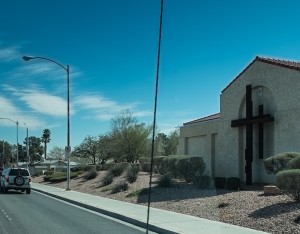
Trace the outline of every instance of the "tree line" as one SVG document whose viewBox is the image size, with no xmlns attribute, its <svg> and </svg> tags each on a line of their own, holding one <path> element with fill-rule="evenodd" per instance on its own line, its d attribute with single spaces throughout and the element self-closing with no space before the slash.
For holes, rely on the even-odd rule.
<svg viewBox="0 0 300 234">
<path fill-rule="evenodd" d="M 109 160 L 115 162 L 128 162 L 133 163 L 138 161 L 140 157 L 150 157 L 152 148 L 151 146 L 152 142 L 151 140 L 152 136 L 152 126 L 144 123 L 140 123 L 137 118 L 133 116 L 129 110 L 125 110 L 111 120 L 111 129 L 108 133 L 95 136 L 86 136 L 82 143 L 74 148 L 72 155 L 72 160 L 77 161 L 81 159 L 86 159 L 88 163 L 95 164 L 104 164 Z M 155 138 L 154 155 L 167 155 L 176 154 L 179 136 L 179 130 L 177 129 L 167 135 L 159 132 Z"/>
<path fill-rule="evenodd" d="M 148 125 L 144 123 L 139 122 L 137 118 L 133 116 L 129 110 L 125 110 L 111 120 L 111 128 L 109 132 L 105 134 L 101 134 L 97 136 L 86 136 L 82 142 L 77 146 L 75 146 L 71 154 L 71 160 L 74 161 L 86 164 L 104 164 L 109 160 L 115 162 L 128 162 L 132 163 L 138 161 L 140 157 L 150 157 L 152 152 L 152 125 Z M 41 161 L 44 154 L 44 159 L 64 159 L 64 149 L 55 145 L 47 154 L 47 143 L 49 143 L 51 139 L 51 133 L 49 129 L 44 129 L 41 137 L 30 136 L 28 139 L 30 162 Z M 176 154 L 179 137 L 179 130 L 177 129 L 167 135 L 159 132 L 155 138 L 154 151 L 154 156 L 160 155 L 161 156 Z M 0 143 L 0 163 L 2 164 L 12 163 L 16 161 L 16 152 L 18 149 L 18 161 L 28 161 L 26 148 L 27 142 L 27 138 L 25 138 L 22 145 L 18 147 L 7 142 Z"/>
<path fill-rule="evenodd" d="M 18 146 L 15 144 L 11 144 L 6 141 L 3 140 L 0 144 L 0 166 L 2 166 L 8 164 L 16 163 L 17 155 L 17 151 L 18 153 L 18 161 L 21 162 L 26 162 L 28 161 L 27 154 L 27 137 L 23 140 L 23 144 L 19 144 Z M 44 129 L 41 137 L 32 136 L 28 137 L 28 143 L 30 159 L 30 162 L 36 161 L 40 161 L 42 158 L 43 153 L 46 159 L 46 155 L 47 143 L 49 143 L 51 139 L 50 137 L 51 133 L 49 129 Z M 44 143 L 44 146 L 41 144 Z"/>
</svg>

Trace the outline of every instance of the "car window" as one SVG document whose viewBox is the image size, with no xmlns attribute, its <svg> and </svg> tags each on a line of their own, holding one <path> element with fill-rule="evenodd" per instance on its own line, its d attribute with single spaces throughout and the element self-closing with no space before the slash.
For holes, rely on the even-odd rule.
<svg viewBox="0 0 300 234">
<path fill-rule="evenodd" d="M 25 176 L 29 176 L 29 172 L 27 170 L 19 169 L 12 169 L 9 174 L 11 176 L 19 176 L 17 175 Z"/>
</svg>

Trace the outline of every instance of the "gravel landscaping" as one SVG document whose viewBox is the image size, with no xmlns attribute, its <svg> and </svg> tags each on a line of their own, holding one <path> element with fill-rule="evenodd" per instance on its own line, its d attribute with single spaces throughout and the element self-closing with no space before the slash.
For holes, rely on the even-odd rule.
<svg viewBox="0 0 300 234">
<path fill-rule="evenodd" d="M 246 187 L 239 191 L 233 191 L 210 189 L 199 189 L 189 184 L 181 183 L 177 183 L 170 187 L 164 188 L 158 187 L 156 183 L 158 176 L 154 174 L 151 197 L 151 207 L 162 209 L 227 223 L 241 226 L 272 233 L 280 234 L 289 233 L 289 234 L 300 233 L 300 203 L 297 203 L 286 195 L 266 196 L 264 195 L 262 186 L 254 186 Z M 101 181 L 106 172 L 100 171 L 95 179 L 87 180 L 81 176 L 71 180 L 71 189 L 77 191 L 137 204 L 143 205 L 147 205 L 148 194 L 141 194 L 137 196 L 127 197 L 130 193 L 135 192 L 143 188 L 147 188 L 149 184 L 149 174 L 140 171 L 137 181 L 128 185 L 128 190 L 119 192 L 115 194 L 111 194 L 112 185 L 126 179 L 122 176 L 115 178 L 114 184 L 103 187 L 101 185 Z M 41 183 L 62 188 L 66 188 L 66 182 L 55 183 L 43 182 L 43 176 L 33 178 L 33 182 Z"/>
</svg>

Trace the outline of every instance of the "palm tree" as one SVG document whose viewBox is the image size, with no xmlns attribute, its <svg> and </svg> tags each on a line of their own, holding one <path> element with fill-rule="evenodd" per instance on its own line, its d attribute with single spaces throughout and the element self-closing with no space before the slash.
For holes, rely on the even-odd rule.
<svg viewBox="0 0 300 234">
<path fill-rule="evenodd" d="M 49 143 L 51 139 L 50 138 L 51 133 L 49 129 L 44 129 L 43 132 L 43 134 L 41 138 L 42 140 L 43 143 L 44 141 L 44 147 L 45 151 L 44 152 L 45 156 L 45 160 L 46 160 L 47 144 L 48 143 Z"/>
</svg>

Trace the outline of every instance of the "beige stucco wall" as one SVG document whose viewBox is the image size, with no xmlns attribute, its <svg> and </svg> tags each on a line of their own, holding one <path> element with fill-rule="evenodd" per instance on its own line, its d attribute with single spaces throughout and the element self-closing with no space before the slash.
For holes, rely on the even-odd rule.
<svg viewBox="0 0 300 234">
<path fill-rule="evenodd" d="M 264 104 L 264 114 L 270 114 L 274 116 L 275 122 L 264 124 L 264 158 L 269 157 L 282 152 L 291 151 L 300 151 L 300 141 L 298 140 L 300 136 L 300 75 L 299 71 L 275 65 L 269 64 L 259 61 L 255 61 L 252 65 L 245 70 L 230 86 L 225 89 L 221 95 L 220 105 L 220 111 L 221 115 L 220 119 L 186 125 L 180 127 L 180 137 L 178 149 L 178 154 L 192 154 L 202 156 L 205 160 L 207 166 L 206 173 L 213 176 L 240 177 L 243 181 L 245 178 L 244 168 L 245 164 L 244 156 L 245 142 L 245 127 L 241 127 L 231 128 L 231 121 L 240 118 L 245 118 L 245 101 L 246 85 L 252 84 L 253 116 L 258 115 L 258 105 Z M 257 140 L 258 127 L 254 124 L 253 137 L 254 146 L 253 176 L 253 182 L 259 182 L 274 183 L 275 179 L 274 175 L 267 175 L 265 172 L 262 159 L 258 159 Z"/>
<path fill-rule="evenodd" d="M 211 168 L 213 166 L 214 168 L 214 160 L 212 160 L 218 152 L 217 148 L 218 144 L 215 142 L 217 138 L 216 136 L 218 132 L 218 120 L 210 120 L 212 121 L 207 121 L 200 123 L 186 125 L 180 128 L 180 135 L 179 146 L 176 152 L 181 155 L 196 155 L 202 157 L 206 165 L 205 169 L 204 174 L 212 176 L 214 175 L 212 173 L 216 170 Z"/>
<path fill-rule="evenodd" d="M 220 156 L 221 160 L 217 161 L 220 169 L 219 173 L 226 171 L 227 176 L 241 176 L 243 172 L 244 161 L 240 156 L 245 153 L 238 147 L 245 139 L 239 140 L 239 128 L 230 128 L 231 120 L 237 119 L 242 117 L 245 118 L 245 114 L 244 107 L 241 103 L 245 100 L 246 85 L 251 84 L 253 89 L 252 93 L 253 107 L 253 114 L 257 116 L 257 108 L 260 103 L 264 105 L 264 113 L 273 115 L 275 119 L 274 123 L 265 124 L 265 131 L 264 135 L 265 139 L 264 145 L 265 149 L 264 156 L 268 157 L 281 152 L 288 151 L 300 151 L 300 145 L 297 140 L 300 135 L 300 123 L 299 119 L 300 109 L 299 95 L 300 85 L 300 75 L 299 71 L 294 70 L 278 66 L 256 61 L 221 94 L 221 115 L 219 133 L 220 148 L 223 152 Z M 274 182 L 274 176 L 267 175 L 265 172 L 260 172 L 263 168 L 263 160 L 257 160 L 257 150 L 254 149 L 253 174 L 253 182 L 261 181 L 264 182 Z M 275 143 L 266 144 L 269 133 L 273 138 Z M 268 128 L 267 124 L 274 126 Z M 255 142 L 255 130 L 254 132 L 254 144 Z"/>
</svg>

